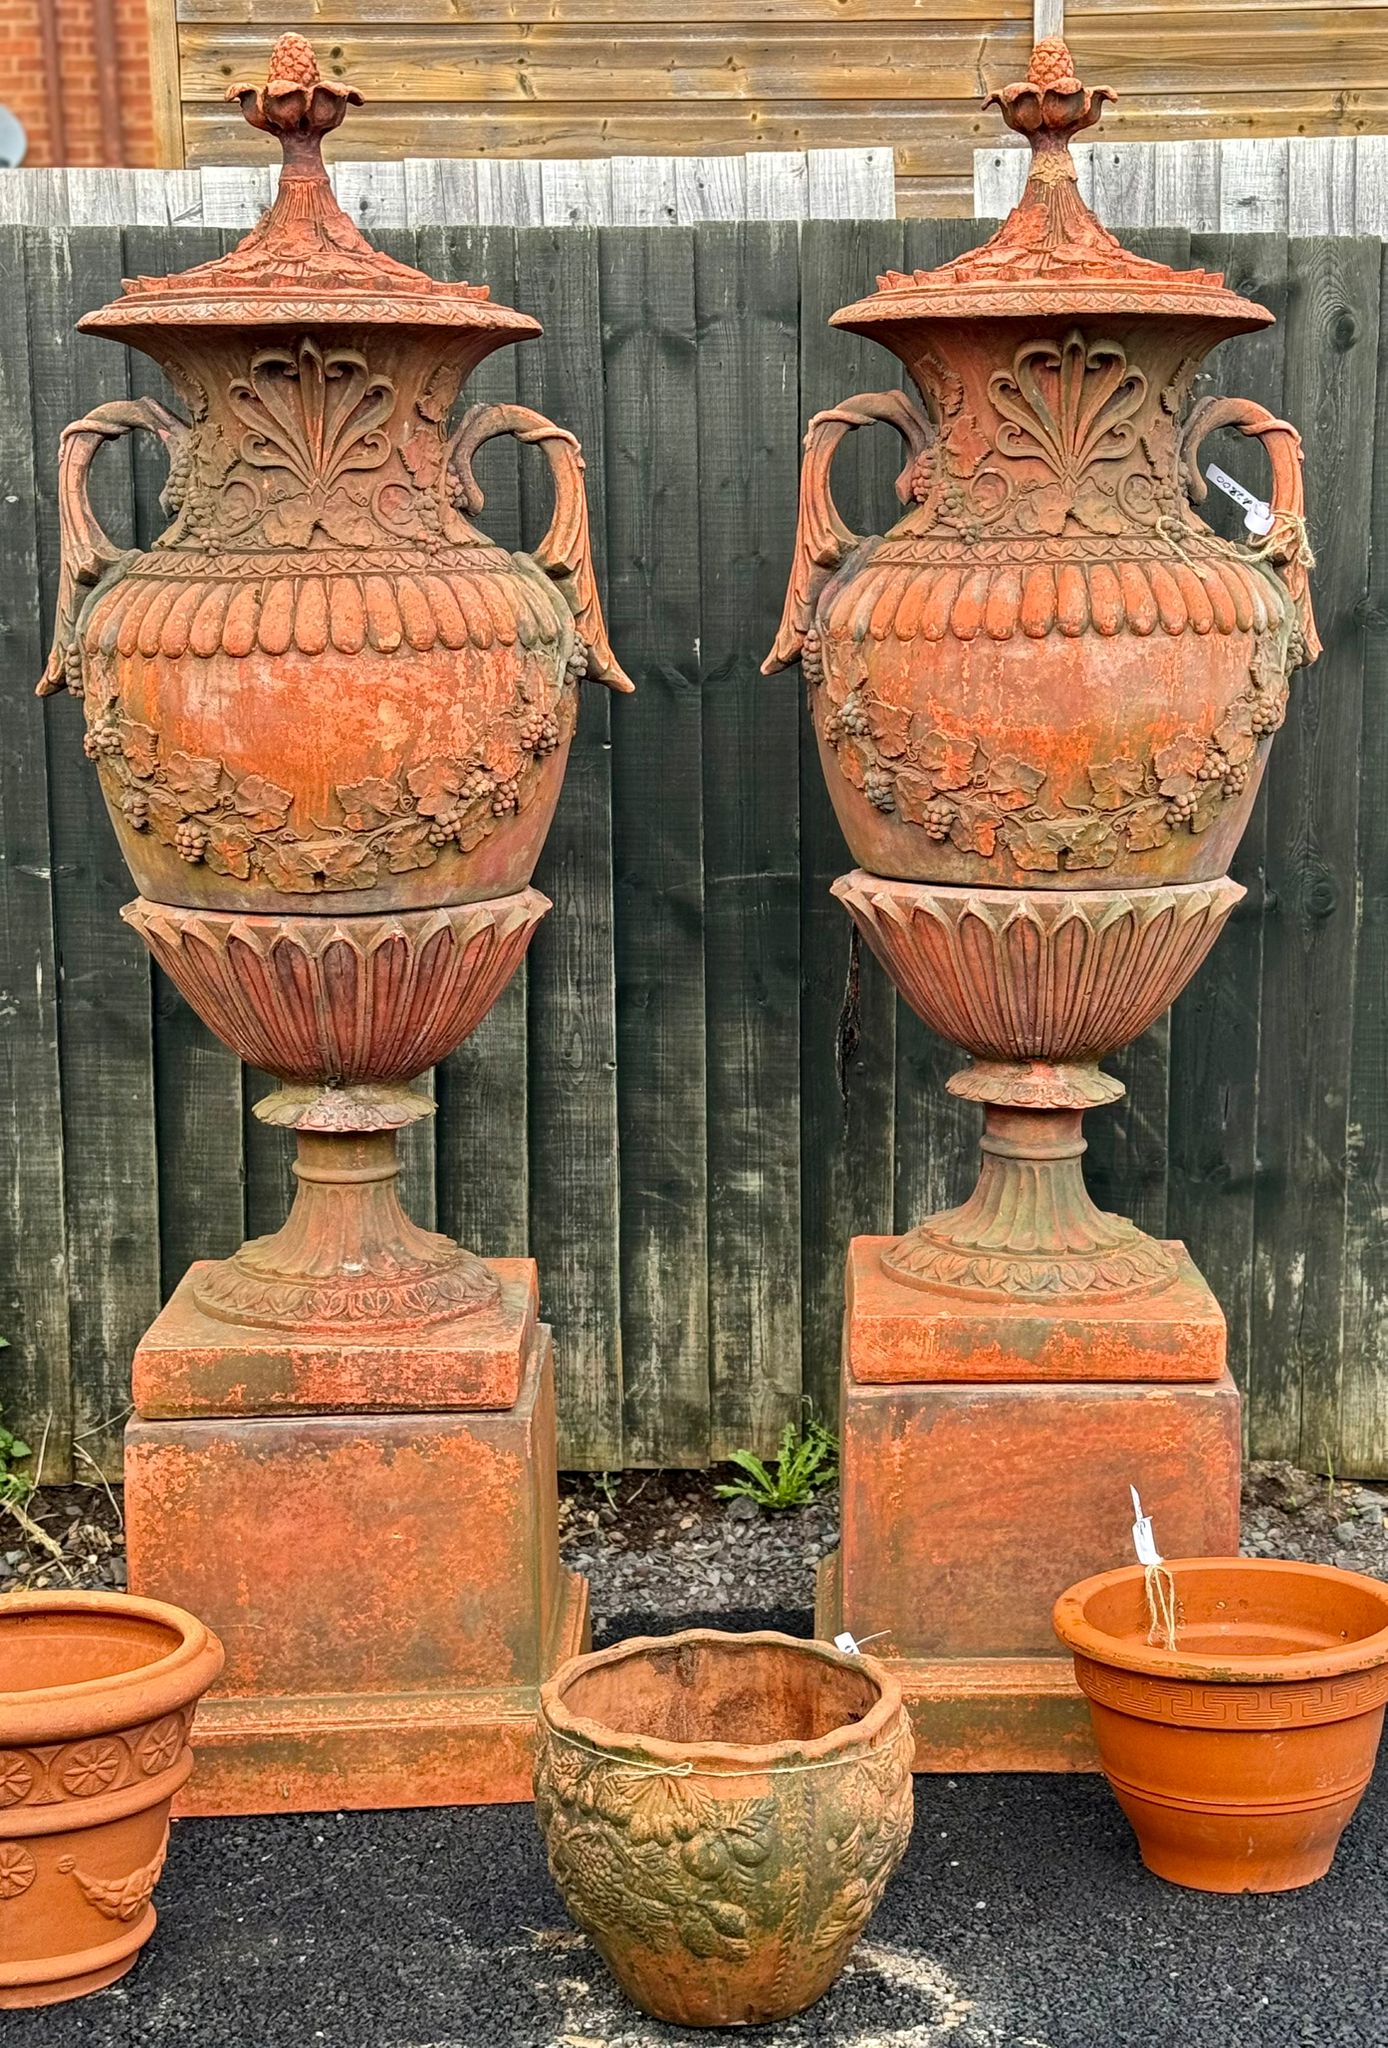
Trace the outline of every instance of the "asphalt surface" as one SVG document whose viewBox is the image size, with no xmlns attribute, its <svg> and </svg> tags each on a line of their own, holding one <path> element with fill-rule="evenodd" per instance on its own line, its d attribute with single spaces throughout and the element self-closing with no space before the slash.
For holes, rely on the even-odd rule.
<svg viewBox="0 0 1388 2048">
<path fill-rule="evenodd" d="M 1388 1767 L 1382 1767 L 1326 1881 L 1299 1894 L 1224 1899 L 1180 1890 L 1147 1874 L 1102 1779 L 1040 1776 L 918 1777 L 913 1843 L 847 1973 L 811 2013 L 750 2037 L 772 2048 L 1343 2048 L 1388 2048 Z M 731 2037 L 658 2026 L 627 2005 L 596 1956 L 571 1928 L 548 1876 L 529 1808 L 515 1807 L 187 1822 L 175 1826 L 154 1942 L 121 1986 L 64 2008 L 0 2016 L 2 2048 L 446 2048 L 676 2048 Z M 719 1616 L 719 1626 L 776 1625 L 808 1633 L 808 1616 Z M 624 1615 L 610 1633 L 667 1632 L 672 1624 Z"/>
</svg>

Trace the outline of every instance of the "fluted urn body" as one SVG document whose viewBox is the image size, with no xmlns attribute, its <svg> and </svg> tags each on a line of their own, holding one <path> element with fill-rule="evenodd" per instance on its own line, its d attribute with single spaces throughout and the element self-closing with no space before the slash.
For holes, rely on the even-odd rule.
<svg viewBox="0 0 1388 2048">
<path fill-rule="evenodd" d="M 1289 670 L 1317 650 L 1306 590 L 1299 440 L 1292 429 L 1246 400 L 1188 403 L 1202 360 L 1221 338 L 1266 324 L 1272 316 L 1203 272 L 1178 272 L 1125 251 L 1081 203 L 1067 144 L 1109 94 L 1088 92 L 1043 47 L 1039 74 L 999 95 L 1010 123 L 1030 134 L 1035 153 L 1025 198 L 992 242 L 937 271 L 884 275 L 875 294 L 835 314 L 834 324 L 873 336 L 904 362 L 915 390 L 865 394 L 816 417 L 807 437 L 796 554 L 781 629 L 767 669 L 802 659 L 827 784 L 847 841 L 862 869 L 885 877 L 967 886 L 1078 889 L 1186 884 L 1223 875 L 1247 820 L 1273 734 L 1284 716 Z M 1249 547 L 1221 539 L 1194 509 L 1206 490 L 1195 460 L 1203 437 L 1227 424 L 1266 441 L 1273 471 L 1271 531 Z M 908 509 L 884 536 L 855 537 L 830 497 L 829 466 L 842 436 L 872 419 L 893 424 L 909 449 L 897 491 Z"/>
<path fill-rule="evenodd" d="M 560 791 L 584 670 L 619 686 L 592 579 L 581 457 L 572 436 L 521 406 L 479 406 L 452 423 L 466 378 L 492 350 L 539 332 L 537 321 L 491 301 L 487 286 L 438 282 L 373 250 L 337 206 L 320 160 L 319 139 L 357 94 L 318 79 L 309 47 L 291 36 L 278 47 L 265 90 L 235 89 L 252 121 L 279 134 L 287 156 L 275 205 L 234 253 L 177 276 L 128 280 L 122 297 L 80 324 L 143 349 L 166 371 L 184 415 L 148 401 L 104 405 L 65 431 L 61 478 L 64 558 L 57 638 L 44 685 L 86 695 L 87 744 L 129 866 L 144 898 L 222 912 L 410 910 L 503 897 L 528 885 Z M 168 527 L 149 550 L 119 550 L 99 531 L 86 498 L 86 472 L 101 442 L 140 427 L 159 435 L 169 454 Z M 472 462 L 483 441 L 505 431 L 541 445 L 555 474 L 556 518 L 533 556 L 494 545 L 470 517 L 483 503 Z"/>
</svg>

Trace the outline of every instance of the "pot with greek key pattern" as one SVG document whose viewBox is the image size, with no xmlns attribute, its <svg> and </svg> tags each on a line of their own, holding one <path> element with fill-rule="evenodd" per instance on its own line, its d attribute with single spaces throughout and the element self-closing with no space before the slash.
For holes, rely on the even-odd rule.
<svg viewBox="0 0 1388 2048">
<path fill-rule="evenodd" d="M 157 1923 L 151 1901 L 167 1852 L 170 1804 L 194 1766 L 188 1739 L 197 1702 L 223 1668 L 223 1647 L 201 1622 L 178 1608 L 117 1593 L 54 1592 L 15 1594 L 0 1599 L 0 2008 L 33 2007 L 69 2000 L 106 1987 L 130 1969 Z"/>
<path fill-rule="evenodd" d="M 862 394 L 815 417 L 806 438 L 797 536 L 785 607 L 767 673 L 801 659 L 828 789 L 857 864 L 871 875 L 955 886 L 1062 890 L 1190 884 L 1223 876 L 1245 826 L 1295 667 L 1319 652 L 1308 592 L 1299 435 L 1252 401 L 1209 397 L 1187 410 L 1200 363 L 1221 339 L 1268 324 L 1273 316 L 1203 271 L 1178 271 L 1125 251 L 1080 200 L 1069 145 L 1114 95 L 1080 84 L 1062 41 L 1038 44 L 1027 79 L 992 97 L 1034 151 L 1024 198 L 991 241 L 934 271 L 883 275 L 874 294 L 834 314 L 833 324 L 877 339 L 906 365 L 914 390 Z M 1199 517 L 1201 442 L 1225 426 L 1261 442 L 1271 463 L 1271 530 L 1241 546 L 1220 537 Z M 829 467 L 843 437 L 874 420 L 894 427 L 907 447 L 897 491 L 907 511 L 885 535 L 854 535 L 833 505 Z"/>
<path fill-rule="evenodd" d="M 572 434 L 522 405 L 477 405 L 451 423 L 465 381 L 493 350 L 541 332 L 535 319 L 493 301 L 485 285 L 437 281 L 374 250 L 335 202 L 320 145 L 360 93 L 321 77 L 309 43 L 290 33 L 275 45 L 266 86 L 231 88 L 249 123 L 278 137 L 285 160 L 275 203 L 235 251 L 176 276 L 127 279 L 122 296 L 79 324 L 143 350 L 165 370 L 183 411 L 146 399 L 101 404 L 64 431 L 60 466 L 61 570 L 56 636 L 40 692 L 68 689 L 85 696 L 86 746 L 140 894 L 152 902 L 220 912 L 404 912 L 506 897 L 527 886 L 560 792 L 583 674 L 630 689 L 609 648 L 593 573 L 581 453 Z M 117 547 L 96 522 L 86 489 L 96 451 L 139 428 L 155 435 L 168 454 L 167 529 L 148 550 Z M 473 523 L 484 497 L 473 464 L 486 441 L 506 433 L 542 449 L 554 477 L 555 515 L 534 553 L 507 553 Z"/>
<path fill-rule="evenodd" d="M 552 1873 L 573 1918 L 593 1941 L 630 1999 L 655 2017 L 678 2025 L 724 2027 L 786 2019 L 817 2000 L 838 1976 L 907 1846 L 912 1820 L 912 1736 L 898 1683 L 876 1660 L 768 1631 L 742 1635 L 696 1629 L 660 1639 L 640 1638 L 568 1662 L 543 1689 L 534 1793 Z"/>
<path fill-rule="evenodd" d="M 1179 1885 L 1216 1892 L 1267 1892 L 1301 1888 L 1324 1875 L 1372 1774 L 1388 1699 L 1388 1584 L 1325 1565 L 1244 1557 L 1169 1560 L 1176 1610 L 1175 1649 L 1165 1648 L 1149 1608 L 1142 1565 L 1105 1572 L 1074 1585 L 1055 1603 L 1055 1631 L 1074 1655 L 1076 1677 L 1089 1702 L 1102 1765 L 1150 1870 Z"/>
</svg>

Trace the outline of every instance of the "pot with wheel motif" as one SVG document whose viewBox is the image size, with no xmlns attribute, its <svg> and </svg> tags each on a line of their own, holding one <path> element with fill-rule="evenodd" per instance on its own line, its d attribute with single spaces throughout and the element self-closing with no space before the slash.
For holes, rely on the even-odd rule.
<svg viewBox="0 0 1388 2048">
<path fill-rule="evenodd" d="M 1202 271 L 1178 271 L 1124 250 L 1080 200 L 1069 145 L 1113 94 L 1080 85 L 1063 42 L 1038 44 L 1027 80 L 993 96 L 1009 126 L 1026 135 L 1034 152 L 1024 198 L 990 242 L 934 271 L 883 275 L 875 293 L 833 315 L 833 324 L 876 338 L 906 365 L 914 390 L 859 395 L 813 419 L 806 440 L 797 539 L 785 609 L 767 672 L 801 658 L 825 775 L 844 834 L 862 870 L 902 881 L 1051 890 L 1182 885 L 1223 876 L 1250 812 L 1272 738 L 1284 715 L 1289 672 L 1319 652 L 1307 590 L 1300 443 L 1295 429 L 1246 399 L 1189 400 L 1202 361 L 1222 339 L 1266 325 L 1273 316 Z M 1224 426 L 1260 441 L 1271 460 L 1270 529 L 1244 546 L 1222 539 L 1199 517 L 1201 442 Z M 830 493 L 831 457 L 845 435 L 873 420 L 893 425 L 908 449 L 897 491 L 907 510 L 885 535 L 853 535 Z"/>
<path fill-rule="evenodd" d="M 568 1662 L 543 1689 L 534 1794 L 552 1872 L 574 1921 L 589 1934 L 628 1996 L 652 2016 L 680 2025 L 724 2027 L 785 2019 L 816 2001 L 837 1978 L 906 1848 L 912 1824 L 912 1738 L 899 1684 L 876 1660 L 770 1631 L 745 1635 L 695 1629 L 659 1639 L 641 1638 Z"/>
<path fill-rule="evenodd" d="M 189 1735 L 196 1704 L 223 1668 L 222 1646 L 203 1624 L 174 1606 L 114 1593 L 48 1592 L 12 1595 L 0 1600 L 0 2008 L 43 2006 L 95 1992 L 126 1973 L 155 1929 L 151 1899 L 166 1860 L 170 1803 L 193 1769 Z"/>
<path fill-rule="evenodd" d="M 177 276 L 129 279 L 120 298 L 81 321 L 83 329 L 137 346 L 164 369 L 184 411 L 147 400 L 104 403 L 64 431 L 60 471 L 62 564 L 56 637 L 41 688 L 85 695 L 86 741 L 131 872 L 146 900 L 218 912 L 405 912 L 508 896 L 528 884 L 561 788 L 583 674 L 629 689 L 607 643 L 592 567 L 581 455 L 573 435 L 521 405 L 478 405 L 450 424 L 465 381 L 491 351 L 540 332 L 532 317 L 493 302 L 485 285 L 436 281 L 372 248 L 334 201 L 320 144 L 360 93 L 320 77 L 310 45 L 291 33 L 276 44 L 265 88 L 232 87 L 248 122 L 279 137 L 285 160 L 275 204 L 233 252 Z M 139 429 L 154 433 L 169 454 L 168 528 L 148 550 L 118 548 L 99 528 L 87 497 L 87 472 L 101 445 Z M 541 447 L 554 477 L 555 515 L 533 554 L 503 551 L 473 521 L 484 502 L 473 464 L 485 442 L 504 433 Z"/>
</svg>

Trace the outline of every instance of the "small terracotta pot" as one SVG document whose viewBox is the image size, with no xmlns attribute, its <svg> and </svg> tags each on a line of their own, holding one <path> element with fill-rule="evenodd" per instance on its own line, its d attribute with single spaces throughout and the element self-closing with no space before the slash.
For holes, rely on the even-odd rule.
<svg viewBox="0 0 1388 2048">
<path fill-rule="evenodd" d="M 1388 1584 L 1327 1566 L 1223 1556 L 1170 1562 L 1178 1603 L 1177 1648 L 1149 1647 L 1143 1568 L 1135 1565 L 1090 1577 L 1062 1594 L 1054 1609 L 1055 1630 L 1074 1654 L 1077 1681 L 1088 1697 L 1103 1770 L 1135 1830 L 1147 1868 L 1175 1883 L 1215 1892 L 1268 1892 L 1301 1888 L 1324 1875 L 1372 1773 L 1388 1695 Z"/>
<path fill-rule="evenodd" d="M 151 1897 L 165 1860 L 171 1800 L 193 1769 L 188 1737 L 196 1702 L 222 1669 L 222 1645 L 198 1620 L 170 1605 L 111 1593 L 44 1592 L 0 1598 L 0 2008 L 41 2006 L 78 1997 L 108 1985 L 128 1971 L 156 1926 Z"/>
<path fill-rule="evenodd" d="M 899 1686 L 875 1660 L 771 1632 L 737 1635 L 698 1630 L 659 1639 L 643 1638 L 569 1661 L 542 1690 L 535 1802 L 553 1874 L 573 1918 L 590 1935 L 627 1995 L 653 2017 L 683 2025 L 729 2026 L 782 2020 L 815 2002 L 837 1977 L 907 1845 L 912 1820 L 912 1740 Z"/>
</svg>

